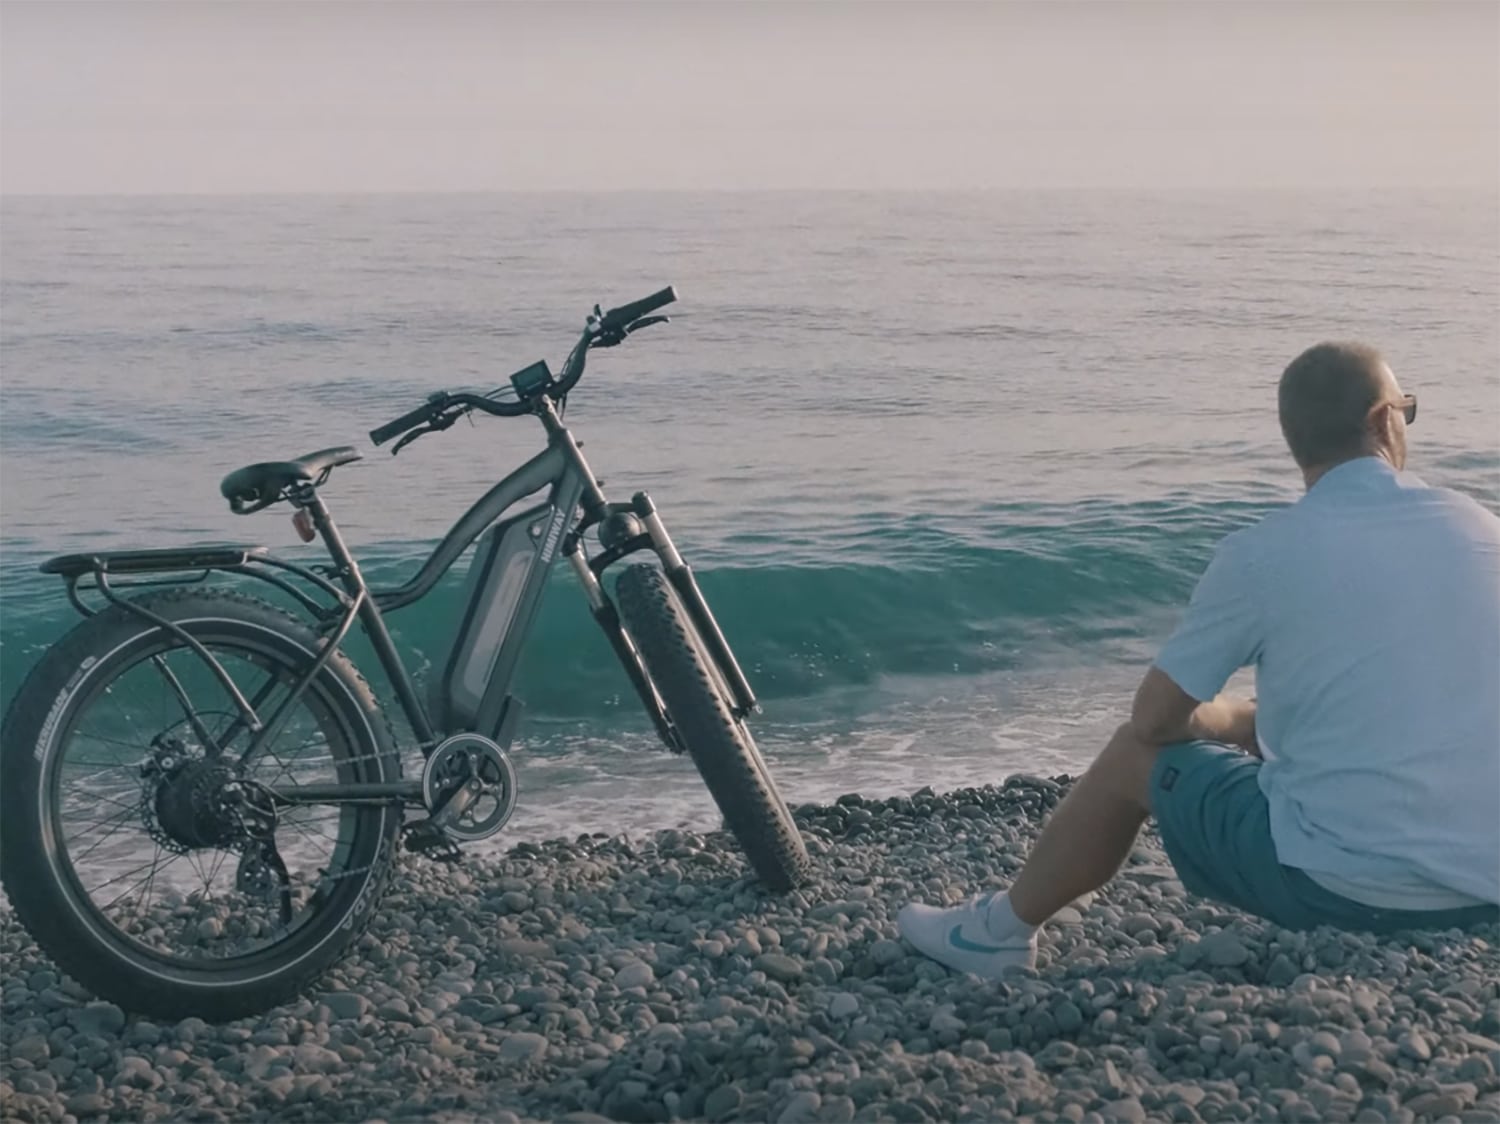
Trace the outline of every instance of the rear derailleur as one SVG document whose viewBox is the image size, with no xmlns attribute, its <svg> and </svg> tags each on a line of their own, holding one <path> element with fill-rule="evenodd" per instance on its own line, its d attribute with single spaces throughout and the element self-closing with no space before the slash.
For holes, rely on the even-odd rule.
<svg viewBox="0 0 1500 1124">
<path fill-rule="evenodd" d="M 284 925 L 291 921 L 291 877 L 276 844 L 278 813 L 275 797 L 268 787 L 244 776 L 240 766 L 221 754 L 207 755 L 188 747 L 179 739 L 165 733 L 152 740 L 152 754 L 141 765 L 142 794 L 139 808 L 147 832 L 163 851 L 181 855 L 200 849 L 221 849 L 240 854 L 235 884 L 241 894 L 275 903 Z"/>
</svg>

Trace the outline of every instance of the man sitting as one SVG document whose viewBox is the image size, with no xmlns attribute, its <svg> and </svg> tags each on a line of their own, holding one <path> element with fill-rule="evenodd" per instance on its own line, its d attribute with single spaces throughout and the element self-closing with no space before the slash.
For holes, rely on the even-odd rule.
<svg viewBox="0 0 1500 1124">
<path fill-rule="evenodd" d="M 1281 429 L 1307 485 L 1304 497 L 1221 541 L 1176 631 L 1143 678 L 1129 718 L 1052 815 L 1010 891 L 981 894 L 948 910 L 910 903 L 898 915 L 899 932 L 922 952 L 952 968 L 986 976 L 1035 963 L 1037 928 L 1062 906 L 1106 883 L 1119 870 L 1148 814 L 1156 817 L 1165 848 L 1186 889 L 1295 929 L 1326 925 L 1365 931 L 1460 927 L 1500 918 L 1500 520 L 1464 495 L 1406 476 L 1406 430 L 1417 410 L 1377 351 L 1362 345 L 1324 343 L 1306 351 L 1285 369 L 1278 392 Z M 1238 668 L 1255 667 L 1258 703 L 1219 693 Z"/>
</svg>

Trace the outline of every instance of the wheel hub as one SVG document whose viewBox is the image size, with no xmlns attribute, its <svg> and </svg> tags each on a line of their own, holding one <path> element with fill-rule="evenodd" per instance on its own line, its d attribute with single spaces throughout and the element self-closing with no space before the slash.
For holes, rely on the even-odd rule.
<svg viewBox="0 0 1500 1124">
<path fill-rule="evenodd" d="M 154 809 L 157 823 L 170 840 L 188 848 L 225 846 L 238 840 L 243 834 L 243 828 L 235 810 L 239 802 L 239 777 L 234 765 L 219 758 L 172 761 L 160 776 L 154 799 Z"/>
</svg>

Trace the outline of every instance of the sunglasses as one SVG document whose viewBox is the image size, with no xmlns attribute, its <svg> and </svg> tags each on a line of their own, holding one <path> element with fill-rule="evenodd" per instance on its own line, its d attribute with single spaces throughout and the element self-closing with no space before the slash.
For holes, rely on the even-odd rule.
<svg viewBox="0 0 1500 1124">
<path fill-rule="evenodd" d="M 1376 409 L 1383 407 L 1399 409 L 1403 414 L 1406 424 L 1410 425 L 1414 422 L 1417 415 L 1417 397 L 1413 394 L 1405 394 L 1400 401 L 1388 401 L 1377 404 Z"/>
</svg>

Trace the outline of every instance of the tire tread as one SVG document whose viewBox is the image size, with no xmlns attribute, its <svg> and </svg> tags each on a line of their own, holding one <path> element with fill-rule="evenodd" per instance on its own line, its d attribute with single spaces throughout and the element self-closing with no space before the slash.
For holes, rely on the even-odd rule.
<svg viewBox="0 0 1500 1124">
<path fill-rule="evenodd" d="M 25 678 L 0 724 L 0 765 L 8 782 L 0 790 L 0 880 L 20 922 L 59 968 L 92 992 L 128 1010 L 176 1020 L 190 1014 L 215 1023 L 258 1013 L 296 996 L 326 972 L 368 927 L 394 873 L 399 815 L 391 817 L 381 849 L 388 857 L 367 885 L 364 911 L 350 923 L 345 936 L 308 959 L 305 967 L 249 985 L 210 988 L 184 984 L 171 985 L 122 969 L 119 959 L 101 952 L 93 935 L 71 923 L 49 869 L 39 877 L 34 848 L 44 845 L 35 816 L 36 785 L 42 782 L 34 749 L 51 708 L 86 658 L 113 647 L 107 638 L 125 623 L 139 628 L 140 618 L 115 605 L 85 620 L 55 643 Z M 211 611 L 277 631 L 294 642 L 317 651 L 322 642 L 305 621 L 264 600 L 234 590 L 201 588 L 158 591 L 139 601 L 170 620 L 194 601 L 212 605 Z M 378 744 L 359 748 L 356 752 L 378 754 L 380 768 L 400 770 L 394 728 L 361 673 L 341 652 L 335 652 L 324 669 L 348 690 L 350 704 L 361 709 Z"/>
<path fill-rule="evenodd" d="M 791 890 L 808 879 L 812 867 L 801 834 L 759 756 L 748 729 L 729 711 L 691 625 L 663 572 L 655 566 L 635 564 L 624 569 L 615 583 L 620 613 L 698 770 L 757 875 L 771 890 Z"/>
</svg>

